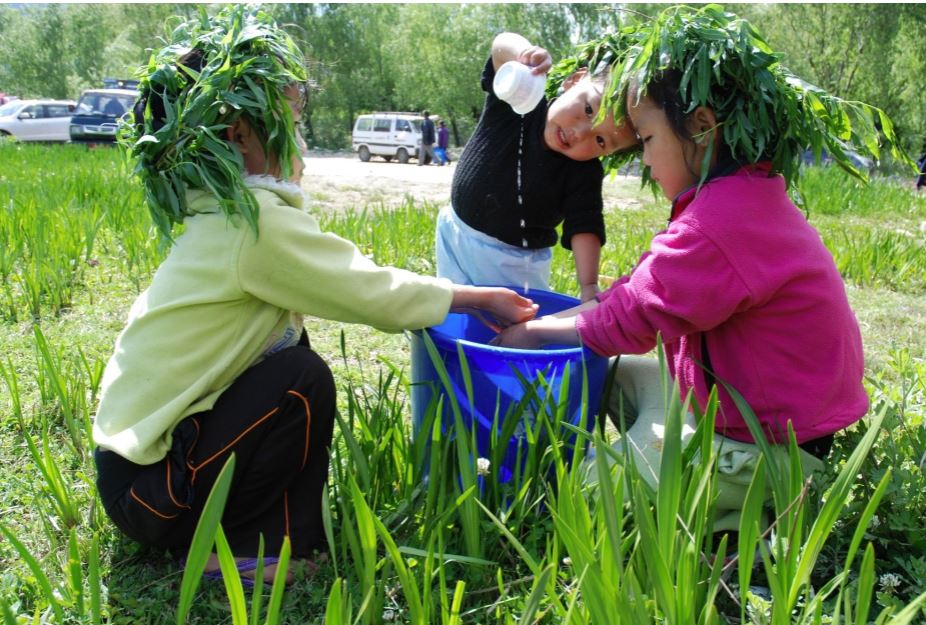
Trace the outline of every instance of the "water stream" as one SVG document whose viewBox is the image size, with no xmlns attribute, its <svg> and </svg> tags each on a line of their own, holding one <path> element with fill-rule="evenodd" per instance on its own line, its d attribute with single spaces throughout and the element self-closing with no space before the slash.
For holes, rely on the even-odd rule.
<svg viewBox="0 0 926 625">
<path fill-rule="evenodd" d="M 517 195 L 518 209 L 521 210 L 523 206 L 522 167 L 524 128 L 524 114 L 521 118 L 517 165 Z M 530 254 L 524 254 L 524 290 L 526 296 L 529 292 L 530 258 Z M 528 248 L 528 242 L 526 236 L 522 236 L 522 245 L 524 249 Z M 520 221 L 520 226 L 523 232 L 526 228 L 526 221 L 522 218 Z"/>
</svg>

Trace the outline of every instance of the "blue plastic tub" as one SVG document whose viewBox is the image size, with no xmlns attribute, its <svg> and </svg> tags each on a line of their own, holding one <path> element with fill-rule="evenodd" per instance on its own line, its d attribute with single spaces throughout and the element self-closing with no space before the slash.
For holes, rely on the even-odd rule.
<svg viewBox="0 0 926 625">
<path fill-rule="evenodd" d="M 585 348 L 549 346 L 539 350 L 526 350 L 497 347 L 487 344 L 496 335 L 478 319 L 468 314 L 451 313 L 441 325 L 411 333 L 411 403 L 414 430 L 416 437 L 435 392 L 446 392 L 428 352 L 423 335 L 427 331 L 447 372 L 451 391 L 460 408 L 464 422 L 470 428 L 475 427 L 477 450 L 481 457 L 490 457 L 493 424 L 497 424 L 499 433 L 504 428 L 504 416 L 518 414 L 516 407 L 526 396 L 532 397 L 530 385 L 542 396 L 552 393 L 552 401 L 546 402 L 530 399 L 508 443 L 503 465 L 492 470 L 501 483 L 508 481 L 514 473 L 520 452 L 522 460 L 526 452 L 525 420 L 532 419 L 537 410 L 542 409 L 550 413 L 561 398 L 563 386 L 568 386 L 566 421 L 579 426 L 585 413 L 585 427 L 590 431 L 594 426 L 609 361 Z M 554 313 L 580 304 L 578 299 L 552 292 L 532 290 L 527 294 L 539 307 L 538 316 Z M 462 348 L 472 385 L 473 406 L 468 397 L 457 345 Z M 441 417 L 443 431 L 453 431 L 453 414 L 446 396 Z M 587 408 L 582 407 L 583 376 L 587 376 L 588 394 Z M 562 437 L 574 442 L 575 434 L 564 430 Z M 563 384 L 568 367 L 568 385 Z M 542 376 L 545 386 L 536 382 Z"/>
</svg>

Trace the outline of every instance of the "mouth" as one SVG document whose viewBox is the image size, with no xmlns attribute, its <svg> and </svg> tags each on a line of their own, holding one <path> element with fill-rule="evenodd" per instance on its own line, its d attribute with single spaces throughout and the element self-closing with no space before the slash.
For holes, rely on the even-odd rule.
<svg viewBox="0 0 926 625">
<path fill-rule="evenodd" d="M 557 131 L 557 138 L 559 142 L 562 149 L 567 149 L 571 146 L 567 140 L 566 135 L 563 129 L 559 128 Z"/>
</svg>

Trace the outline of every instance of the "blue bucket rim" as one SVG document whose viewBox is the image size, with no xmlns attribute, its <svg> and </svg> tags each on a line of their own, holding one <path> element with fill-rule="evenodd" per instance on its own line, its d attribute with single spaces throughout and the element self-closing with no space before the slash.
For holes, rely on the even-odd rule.
<svg viewBox="0 0 926 625">
<path fill-rule="evenodd" d="M 463 346 L 465 351 L 478 351 L 490 354 L 516 354 L 524 357 L 532 355 L 549 355 L 568 356 L 575 355 L 581 352 L 584 358 L 606 358 L 597 354 L 587 347 L 582 345 L 576 347 L 528 349 L 493 346 L 486 343 L 480 343 L 461 338 L 451 337 L 447 334 L 436 329 L 433 326 L 411 331 L 417 335 L 427 331 L 435 345 L 445 349 L 459 344 Z M 530 298 L 530 292 L 553 296 L 551 299 L 560 299 L 567 300 L 574 305 L 578 305 L 582 302 L 577 298 L 560 293 L 541 289 L 532 289 L 525 295 L 524 289 L 520 287 L 497 285 L 491 285 L 506 288 Z M 471 314 L 469 313 L 448 313 L 452 314 Z"/>
</svg>

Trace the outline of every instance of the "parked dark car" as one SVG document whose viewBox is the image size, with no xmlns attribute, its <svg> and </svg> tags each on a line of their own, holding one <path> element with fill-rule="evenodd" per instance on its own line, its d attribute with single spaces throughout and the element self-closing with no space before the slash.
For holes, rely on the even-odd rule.
<svg viewBox="0 0 926 625">
<path fill-rule="evenodd" d="M 76 110 L 70 121 L 70 137 L 72 142 L 90 144 L 114 144 L 119 119 L 132 109 L 139 93 L 132 89 L 91 89 L 83 92 L 77 104 Z"/>
</svg>

